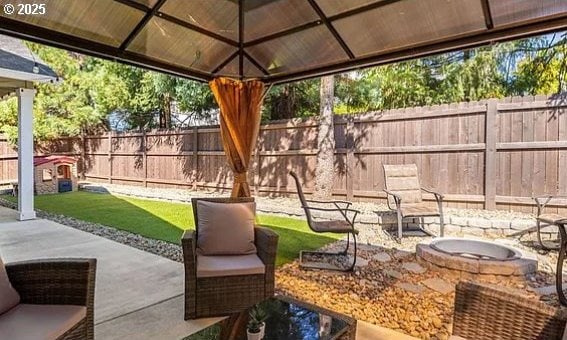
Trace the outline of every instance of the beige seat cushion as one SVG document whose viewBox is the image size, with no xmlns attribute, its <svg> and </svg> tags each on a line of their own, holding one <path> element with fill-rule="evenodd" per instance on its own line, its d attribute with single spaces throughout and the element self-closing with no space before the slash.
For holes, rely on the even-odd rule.
<svg viewBox="0 0 567 340">
<path fill-rule="evenodd" d="M 82 306 L 66 305 L 46 305 L 20 304 L 0 316 L 0 338 L 4 339 L 19 340 L 47 340 L 56 339 L 62 335 L 86 317 L 86 307 Z"/>
<path fill-rule="evenodd" d="M 558 214 L 549 213 L 551 214 L 543 214 L 538 217 L 539 220 L 546 223 L 555 224 L 559 222 L 559 224 L 567 224 L 567 216 L 563 216 Z"/>
<path fill-rule="evenodd" d="M 12 286 L 10 282 L 3 262 L 0 257 L 0 315 L 6 312 L 18 304 L 20 300 L 20 297 L 18 293 Z"/>
<path fill-rule="evenodd" d="M 265 266 L 259 257 L 255 254 L 250 254 L 248 255 L 213 256 L 197 255 L 197 277 L 203 278 L 206 277 L 216 277 L 227 276 L 244 275 L 265 274 Z"/>
<path fill-rule="evenodd" d="M 346 221 L 334 220 L 332 221 L 313 221 L 311 224 L 312 229 L 315 231 L 320 232 L 343 233 L 352 232 L 353 230 L 352 226 Z M 355 233 L 359 233 L 356 230 Z"/>
<path fill-rule="evenodd" d="M 256 249 L 254 242 L 255 211 L 256 207 L 255 202 L 237 203 L 221 203 L 202 201 L 198 201 L 197 206 L 198 227 L 197 234 L 197 248 L 202 255 L 235 255 L 256 254 Z"/>
<path fill-rule="evenodd" d="M 420 202 L 422 203 L 404 204 L 402 202 L 401 208 L 401 212 L 403 217 L 409 217 L 430 216 L 439 216 L 439 211 L 437 206 L 432 206 L 426 202 Z"/>
</svg>

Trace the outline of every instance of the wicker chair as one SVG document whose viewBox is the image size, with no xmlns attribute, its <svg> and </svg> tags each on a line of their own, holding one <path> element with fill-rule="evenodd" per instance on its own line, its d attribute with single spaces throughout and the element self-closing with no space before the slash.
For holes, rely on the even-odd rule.
<svg viewBox="0 0 567 340">
<path fill-rule="evenodd" d="M 308 225 L 313 232 L 318 233 L 326 233 L 347 234 L 347 240 L 345 250 L 338 252 L 306 251 L 300 251 L 299 265 L 304 268 L 321 269 L 344 271 L 352 271 L 356 264 L 357 252 L 357 243 L 356 236 L 359 232 L 354 227 L 355 220 L 359 211 L 349 208 L 352 203 L 347 201 L 341 201 L 337 200 L 327 201 L 309 200 L 305 198 L 301 184 L 297 175 L 292 170 L 288 173 L 294 179 L 300 201 L 305 213 Z M 306 262 L 303 255 L 342 256 L 347 256 L 350 242 L 350 234 L 353 238 L 354 254 L 352 263 L 347 268 L 342 268 L 325 263 Z M 339 212 L 342 217 L 340 220 L 322 221 L 314 221 L 310 211 Z M 308 203 L 333 205 L 333 208 L 314 207 Z"/>
<path fill-rule="evenodd" d="M 469 282 L 461 282 L 457 284 L 454 309 L 453 330 L 453 335 L 461 337 L 468 340 L 485 339 L 514 340 L 529 340 L 538 339 L 544 340 L 562 339 L 567 319 L 566 310 L 556 308 L 534 300 L 508 292 L 501 288 L 494 288 Z"/>
<path fill-rule="evenodd" d="M 438 216 L 440 220 L 440 236 L 444 237 L 443 195 L 437 192 L 421 187 L 418 174 L 417 166 L 414 164 L 407 164 L 405 165 L 383 165 L 385 178 L 386 192 L 388 199 L 388 204 L 389 208 L 397 211 L 397 218 L 398 230 L 397 232 L 398 240 L 401 240 L 403 233 L 402 223 L 404 218 L 419 218 L 431 216 Z M 422 195 L 422 191 L 429 193 L 434 195 L 438 206 L 434 207 L 423 201 Z"/>
<path fill-rule="evenodd" d="M 76 339 L 87 340 L 94 340 L 94 304 L 96 259 L 47 259 L 12 263 L 5 265 L 10 282 L 19 295 L 21 304 L 57 305 L 77 305 L 86 307 L 86 316 L 64 334 L 57 340 L 72 340 Z"/>
<path fill-rule="evenodd" d="M 274 295 L 275 281 L 274 273 L 278 239 L 278 235 L 270 229 L 255 226 L 255 243 L 258 255 L 265 267 L 265 274 L 238 275 L 207 277 L 197 277 L 197 268 L 198 256 L 196 249 L 199 230 L 199 224 L 197 210 L 197 201 L 204 201 L 222 203 L 232 203 L 253 202 L 254 198 L 192 198 L 192 205 L 196 229 L 185 232 L 182 238 L 182 243 L 185 271 L 185 320 L 215 316 L 222 316 L 243 311 L 254 304 Z"/>
</svg>

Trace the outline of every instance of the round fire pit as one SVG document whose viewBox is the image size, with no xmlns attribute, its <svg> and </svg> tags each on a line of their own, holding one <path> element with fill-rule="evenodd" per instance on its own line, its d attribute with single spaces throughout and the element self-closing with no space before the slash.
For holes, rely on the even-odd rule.
<svg viewBox="0 0 567 340">
<path fill-rule="evenodd" d="M 508 246 L 492 242 L 459 238 L 438 238 L 433 240 L 428 244 L 418 244 L 416 250 L 417 258 L 434 266 L 454 271 L 458 271 L 478 275 L 524 276 L 537 271 L 537 260 L 528 257 L 519 250 Z"/>
</svg>

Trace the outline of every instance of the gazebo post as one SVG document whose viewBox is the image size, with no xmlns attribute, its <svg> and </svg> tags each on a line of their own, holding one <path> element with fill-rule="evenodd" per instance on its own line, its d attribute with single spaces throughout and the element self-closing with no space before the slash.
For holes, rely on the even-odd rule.
<svg viewBox="0 0 567 340">
<path fill-rule="evenodd" d="M 36 91 L 34 89 L 20 88 L 16 90 L 16 95 L 18 99 L 18 220 L 27 220 L 36 218 L 36 214 L 34 208 L 34 175 L 33 156 L 34 152 L 33 137 L 33 103 Z"/>
</svg>

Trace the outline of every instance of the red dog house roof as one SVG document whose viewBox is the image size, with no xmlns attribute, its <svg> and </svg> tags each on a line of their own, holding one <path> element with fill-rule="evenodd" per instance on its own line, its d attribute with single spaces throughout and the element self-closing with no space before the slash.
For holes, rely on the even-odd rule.
<svg viewBox="0 0 567 340">
<path fill-rule="evenodd" d="M 67 156 L 63 156 L 52 155 L 48 156 L 38 156 L 34 157 L 34 166 L 36 166 L 48 163 L 55 163 L 53 164 L 65 163 L 69 164 L 69 163 L 73 164 L 77 162 L 75 158 Z"/>
</svg>

